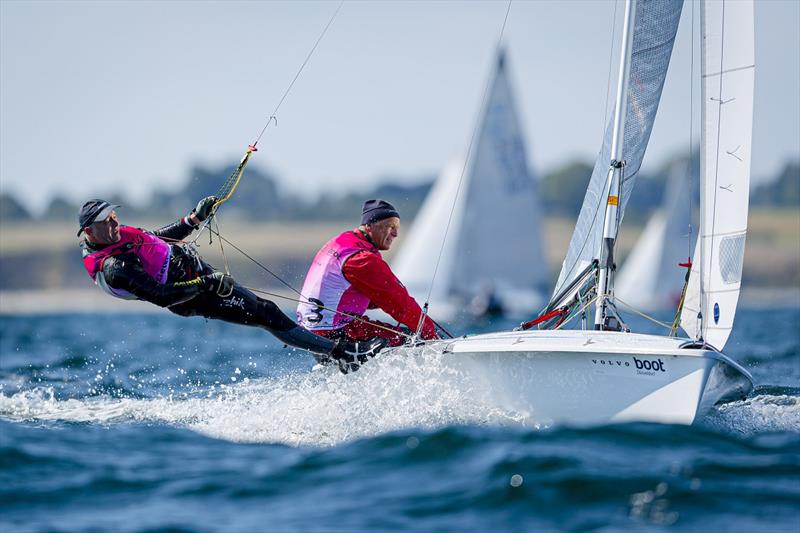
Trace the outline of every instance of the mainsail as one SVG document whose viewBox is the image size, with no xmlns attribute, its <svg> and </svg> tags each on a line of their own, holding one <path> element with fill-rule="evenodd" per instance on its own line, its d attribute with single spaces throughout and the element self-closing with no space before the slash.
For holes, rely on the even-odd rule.
<svg viewBox="0 0 800 533">
<path fill-rule="evenodd" d="M 683 0 L 640 0 L 636 7 L 628 89 L 623 158 L 625 162 L 624 173 L 619 201 L 618 217 L 621 221 L 647 146 L 661 95 L 682 8 Z M 609 124 L 588 187 L 584 200 L 554 292 L 558 294 L 587 268 L 598 256 L 603 235 L 603 220 L 608 192 L 606 188 L 611 151 L 613 124 Z"/>
<path fill-rule="evenodd" d="M 697 185 L 696 158 L 693 163 L 681 161 L 673 164 L 668 174 L 666 190 L 662 204 L 651 217 L 633 249 L 624 263 L 615 282 L 615 298 L 622 303 L 641 309 L 676 309 L 684 285 L 686 270 L 678 264 L 685 263 L 693 250 L 696 232 L 690 232 L 690 198 L 693 193 L 690 189 L 690 184 Z"/>
<path fill-rule="evenodd" d="M 524 141 L 507 73 L 507 60 L 502 50 L 498 56 L 485 106 L 478 122 L 475 141 L 465 171 L 462 162 L 454 161 L 448 165 L 429 195 L 394 263 L 395 270 L 414 295 L 424 299 L 429 289 L 440 247 L 444 246 L 432 296 L 471 298 L 484 284 L 491 283 L 500 295 L 522 290 L 544 292 L 549 278 L 540 237 L 541 217 L 536 192 L 536 183 L 528 167 Z M 455 204 L 447 240 L 443 243 L 445 228 L 454 200 Z M 464 173 L 460 192 L 456 199 L 456 191 L 463 169 Z"/>
<path fill-rule="evenodd" d="M 754 80 L 754 25 L 752 0 L 705 2 L 700 6 L 703 36 L 702 63 L 703 146 L 701 153 L 701 203 L 700 238 L 697 244 L 686 300 L 681 317 L 681 326 L 692 338 L 701 339 L 721 350 L 725 344 L 732 328 L 741 285 L 749 196 Z"/>
</svg>

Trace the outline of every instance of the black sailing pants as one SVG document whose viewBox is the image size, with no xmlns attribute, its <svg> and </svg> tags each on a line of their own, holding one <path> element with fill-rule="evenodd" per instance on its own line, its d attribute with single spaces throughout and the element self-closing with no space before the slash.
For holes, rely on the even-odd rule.
<svg viewBox="0 0 800 533">
<path fill-rule="evenodd" d="M 329 355 L 335 346 L 335 342 L 316 335 L 299 326 L 282 312 L 274 302 L 257 297 L 253 292 L 236 283 L 230 296 L 222 298 L 214 293 L 204 292 L 188 301 L 169 307 L 170 311 L 182 316 L 201 316 L 212 319 L 218 319 L 237 324 L 262 327 L 286 344 L 307 350 L 323 356 Z"/>
</svg>

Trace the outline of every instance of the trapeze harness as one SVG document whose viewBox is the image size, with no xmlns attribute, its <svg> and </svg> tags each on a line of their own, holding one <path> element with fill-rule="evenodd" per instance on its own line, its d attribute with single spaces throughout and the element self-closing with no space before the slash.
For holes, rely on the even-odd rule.
<svg viewBox="0 0 800 533">
<path fill-rule="evenodd" d="M 85 248 L 83 260 L 86 270 L 97 286 L 109 294 L 118 298 L 133 300 L 139 299 L 126 290 L 113 288 L 107 284 L 102 271 L 104 263 L 108 258 L 123 254 L 132 253 L 138 257 L 146 273 L 160 284 L 166 284 L 171 256 L 171 248 L 169 244 L 154 235 L 133 227 L 121 226 L 120 231 L 121 238 L 119 242 L 97 251 L 89 253 Z"/>
<path fill-rule="evenodd" d="M 368 307 L 371 300 L 352 286 L 342 273 L 346 260 L 358 252 L 366 251 L 378 254 L 377 248 L 367 244 L 352 231 L 347 231 L 327 242 L 316 255 L 309 270 L 302 291 L 308 301 L 299 303 L 297 310 L 297 320 L 307 329 L 314 331 L 336 330 L 343 327 L 353 320 L 352 316 L 362 316 Z"/>
</svg>

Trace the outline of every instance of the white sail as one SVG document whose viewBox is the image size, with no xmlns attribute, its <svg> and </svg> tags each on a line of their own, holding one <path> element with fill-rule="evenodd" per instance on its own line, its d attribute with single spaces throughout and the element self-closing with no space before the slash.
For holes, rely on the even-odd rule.
<svg viewBox="0 0 800 533">
<path fill-rule="evenodd" d="M 683 1 L 641 0 L 637 2 L 627 96 L 623 158 L 625 162 L 624 177 L 621 186 L 618 216 L 621 221 L 647 146 L 661 95 L 672 51 L 682 7 Z M 554 296 L 572 282 L 598 255 L 603 234 L 603 220 L 608 193 L 606 180 L 610 162 L 613 122 L 607 128 L 602 147 L 597 159 L 584 200 L 554 292 Z"/>
<path fill-rule="evenodd" d="M 725 344 L 732 328 L 741 285 L 749 199 L 754 81 L 754 29 L 752 0 L 719 0 L 703 2 L 701 9 L 703 34 L 702 67 L 703 145 L 701 155 L 701 204 L 700 237 L 696 251 L 687 298 L 681 318 L 681 325 L 690 336 L 704 341 L 721 350 Z"/>
<path fill-rule="evenodd" d="M 492 285 L 506 308 L 512 308 L 528 295 L 537 291 L 541 296 L 549 280 L 541 239 L 541 216 L 536 194 L 536 184 L 528 167 L 524 141 L 508 77 L 506 56 L 501 52 L 498 56 L 486 104 L 479 119 L 474 145 L 466 168 L 436 277 L 431 300 L 446 298 L 463 301 L 469 300 L 488 284 Z M 454 161 L 446 168 L 426 200 L 393 265 L 398 276 L 418 299 L 424 299 L 428 292 L 449 216 L 463 166 Z"/>
<path fill-rule="evenodd" d="M 442 171 L 428 195 L 408 234 L 404 239 L 397 255 L 392 262 L 393 270 L 406 286 L 412 295 L 421 302 L 427 297 L 441 247 L 444 246 L 436 283 L 430 298 L 436 301 L 443 300 L 451 283 L 452 262 L 455 258 L 456 239 L 449 238 L 443 243 L 444 231 L 450 215 L 450 207 L 455 199 L 457 204 L 454 210 L 451 225 L 452 231 L 461 226 L 462 206 L 465 195 L 460 193 L 456 199 L 458 185 L 463 169 L 463 160 L 456 158 L 449 162 Z"/>
<path fill-rule="evenodd" d="M 692 163 L 676 163 L 670 170 L 662 206 L 652 215 L 633 249 L 620 270 L 615 282 L 615 298 L 623 303 L 639 309 L 649 310 L 676 309 L 685 281 L 686 270 L 678 264 L 685 263 L 693 250 L 689 243 L 690 209 L 690 183 L 698 183 L 691 179 Z M 692 245 L 696 233 L 692 232 Z"/>
</svg>

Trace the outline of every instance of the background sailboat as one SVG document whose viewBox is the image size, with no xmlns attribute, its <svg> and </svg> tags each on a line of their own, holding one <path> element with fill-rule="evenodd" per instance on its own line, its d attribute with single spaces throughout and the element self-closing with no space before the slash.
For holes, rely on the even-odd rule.
<svg viewBox="0 0 800 533">
<path fill-rule="evenodd" d="M 685 282 L 686 269 L 678 264 L 685 263 L 693 252 L 696 232 L 690 234 L 691 216 L 690 207 L 692 203 L 689 195 L 694 193 L 689 185 L 697 183 L 696 177 L 692 178 L 693 166 L 690 162 L 674 164 L 670 170 L 662 204 L 651 216 L 632 250 L 624 262 L 615 282 L 615 298 L 632 307 L 644 310 L 673 310 L 677 308 Z"/>
<path fill-rule="evenodd" d="M 485 106 L 477 123 L 474 144 L 469 161 L 453 160 L 445 168 L 432 189 L 393 262 L 394 271 L 419 301 L 425 301 L 431 289 L 431 312 L 434 316 L 453 318 L 457 311 L 468 309 L 470 303 L 483 298 L 510 313 L 527 313 L 541 303 L 550 278 L 543 254 L 540 210 L 537 199 L 537 183 L 528 166 L 524 139 L 509 79 L 506 53 L 500 50 L 497 57 Z M 432 290 L 432 281 L 441 248 L 441 259 Z M 444 236 L 452 208 L 452 217 L 446 242 Z"/>
</svg>

